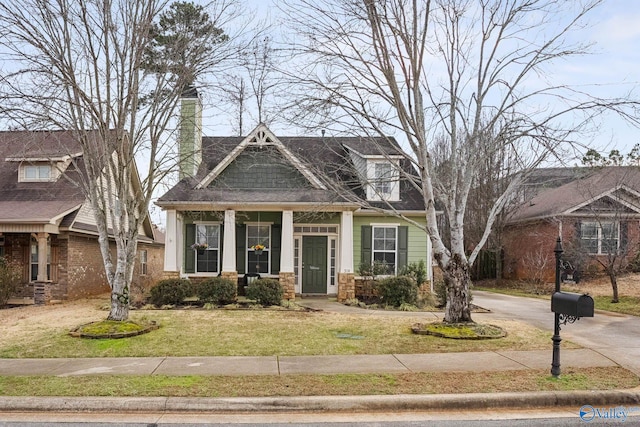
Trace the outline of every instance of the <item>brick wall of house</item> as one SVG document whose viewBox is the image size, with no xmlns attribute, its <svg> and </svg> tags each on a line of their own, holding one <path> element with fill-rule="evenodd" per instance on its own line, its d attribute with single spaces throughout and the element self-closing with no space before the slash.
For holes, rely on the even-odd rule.
<svg viewBox="0 0 640 427">
<path fill-rule="evenodd" d="M 555 256 L 553 251 L 555 247 L 559 228 L 557 222 L 545 221 L 541 221 L 533 223 L 521 224 L 509 227 L 505 231 L 503 236 L 504 252 L 503 278 L 517 280 L 541 280 L 545 282 L 553 281 L 555 277 Z"/>
<path fill-rule="evenodd" d="M 96 237 L 76 235 L 70 235 L 68 241 L 68 246 L 67 250 L 68 258 L 67 268 L 68 286 L 67 294 L 69 299 L 76 299 L 109 292 L 109 287 L 106 278 L 103 261 L 98 242 Z M 115 245 L 111 244 L 113 254 L 115 254 Z"/>
<path fill-rule="evenodd" d="M 555 282 L 555 255 L 554 251 L 559 230 L 562 230 L 562 242 L 567 256 L 576 232 L 576 223 L 581 219 L 577 218 L 565 218 L 561 224 L 557 221 L 541 221 L 509 226 L 505 231 L 503 236 L 504 248 L 504 256 L 503 275 L 504 279 L 521 280 L 538 280 L 544 282 Z M 640 247 L 640 228 L 638 220 L 627 222 L 627 235 L 628 259 L 635 257 Z M 601 265 L 591 256 L 587 256 L 583 270 L 597 273 L 602 271 Z"/>
</svg>

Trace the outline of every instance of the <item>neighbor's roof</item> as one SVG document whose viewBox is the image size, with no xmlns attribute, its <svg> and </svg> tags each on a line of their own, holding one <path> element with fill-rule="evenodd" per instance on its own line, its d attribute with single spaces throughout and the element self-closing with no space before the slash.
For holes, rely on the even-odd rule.
<svg viewBox="0 0 640 427">
<path fill-rule="evenodd" d="M 48 222 L 72 211 L 80 206 L 85 200 L 82 190 L 70 181 L 80 179 L 79 172 L 72 166 L 65 172 L 71 180 L 61 178 L 54 182 L 18 182 L 19 158 L 33 159 L 60 158 L 79 151 L 79 145 L 72 136 L 72 132 L 62 131 L 0 131 L 0 222 Z"/>
<path fill-rule="evenodd" d="M 572 173 L 574 178 L 567 183 L 551 189 L 542 190 L 534 197 L 519 207 L 509 218 L 510 223 L 534 220 L 566 215 L 590 202 L 620 189 L 625 189 L 631 192 L 640 193 L 640 168 L 631 166 L 623 167 L 577 168 L 566 168 L 567 173 Z M 563 175 L 561 179 L 566 180 L 568 175 L 562 174 L 556 176 Z"/>
</svg>

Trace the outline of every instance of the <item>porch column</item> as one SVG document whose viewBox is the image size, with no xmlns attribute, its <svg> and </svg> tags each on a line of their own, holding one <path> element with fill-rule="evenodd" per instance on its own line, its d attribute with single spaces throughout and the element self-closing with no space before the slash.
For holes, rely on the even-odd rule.
<svg viewBox="0 0 640 427">
<path fill-rule="evenodd" d="M 340 273 L 354 273 L 353 260 L 353 211 L 343 211 L 341 219 L 340 244 Z"/>
<path fill-rule="evenodd" d="M 224 238 L 223 245 L 222 272 L 237 272 L 236 259 L 236 237 L 235 230 L 236 232 L 235 210 L 226 210 L 224 220 Z"/>
<path fill-rule="evenodd" d="M 353 211 L 343 211 L 341 217 L 340 240 L 340 264 L 338 276 L 338 301 L 341 302 L 355 298 L 355 278 L 353 262 Z"/>
<path fill-rule="evenodd" d="M 282 212 L 282 227 L 281 246 L 280 267 L 279 280 L 284 289 L 284 299 L 291 300 L 295 299 L 295 283 L 294 260 L 293 216 L 293 211 L 287 210 Z"/>
<path fill-rule="evenodd" d="M 178 227 L 177 214 L 176 210 L 166 210 L 166 233 L 165 240 L 164 263 L 164 271 L 173 273 L 180 271 L 178 260 L 179 259 L 178 248 Z"/>
<path fill-rule="evenodd" d="M 48 233 L 37 233 L 38 251 L 38 265 L 37 282 L 44 282 L 48 281 L 47 267 L 48 253 L 47 249 L 48 249 L 47 241 L 48 237 Z"/>
</svg>

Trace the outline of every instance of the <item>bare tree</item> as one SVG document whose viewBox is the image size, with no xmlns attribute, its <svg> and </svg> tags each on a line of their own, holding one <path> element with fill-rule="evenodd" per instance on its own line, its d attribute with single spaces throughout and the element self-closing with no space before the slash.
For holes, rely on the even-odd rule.
<svg viewBox="0 0 640 427">
<path fill-rule="evenodd" d="M 371 135 L 399 134 L 417 174 L 415 182 L 424 198 L 428 231 L 436 259 L 443 272 L 447 289 L 446 322 L 470 322 L 469 268 L 484 245 L 498 214 L 518 185 L 517 178 L 511 181 L 489 209 L 483 233 L 468 257 L 464 246 L 464 220 L 470 191 L 481 167 L 478 149 L 486 136 L 491 136 L 491 151 L 513 150 L 520 170 L 529 170 L 577 141 L 580 129 L 605 108 L 620 109 L 628 101 L 594 99 L 565 85 L 555 83 L 549 73 L 551 63 L 585 52 L 586 45 L 569 42 L 569 35 L 600 2 L 562 2 L 550 0 L 381 0 L 300 0 L 284 6 L 287 22 L 296 28 L 298 37 L 289 43 L 296 56 L 290 75 L 299 86 L 297 124 Z M 437 225 L 436 200 L 441 202 L 446 210 L 448 239 Z M 441 159 L 434 159 L 433 142 L 444 137 L 447 146 Z"/>
<path fill-rule="evenodd" d="M 184 88 L 235 52 L 220 28 L 235 17 L 232 3 L 223 0 L 213 3 L 207 11 L 183 1 L 166 9 L 168 3 L 163 0 L 16 0 L 0 3 L 0 43 L 3 59 L 15 67 L 0 80 L 0 88 L 6 115 L 15 124 L 28 129 L 67 129 L 73 132 L 83 151 L 82 160 L 75 165 L 84 169 L 85 179 L 78 183 L 83 189 L 95 215 L 106 275 L 111 289 L 111 308 L 108 319 L 123 320 L 128 319 L 129 297 L 139 229 L 146 217 L 155 186 L 175 161 L 169 138 L 179 99 Z M 204 30 L 189 34 L 191 27 L 179 29 L 179 25 L 190 20 L 199 22 Z M 109 248 L 109 241 L 115 241 L 115 260 Z M 175 21 L 165 26 L 167 18 Z M 178 16 L 184 11 L 188 18 Z M 139 169 L 143 179 L 136 174 Z"/>
<path fill-rule="evenodd" d="M 618 150 L 612 150 L 606 158 L 594 150 L 588 150 L 582 161 L 592 169 L 591 176 L 577 182 L 577 190 L 579 195 L 590 202 L 579 211 L 583 215 L 577 222 L 572 241 L 568 244 L 567 257 L 584 275 L 590 264 L 599 265 L 608 278 L 612 289 L 612 303 L 619 303 L 618 277 L 629 271 L 634 258 L 638 253 L 640 243 L 637 232 L 640 221 L 636 200 L 637 189 L 640 184 L 637 166 L 622 166 L 628 162 L 636 162 L 637 145 L 627 156 L 621 155 Z M 607 182 L 609 188 L 604 192 L 594 179 L 600 182 Z"/>
</svg>

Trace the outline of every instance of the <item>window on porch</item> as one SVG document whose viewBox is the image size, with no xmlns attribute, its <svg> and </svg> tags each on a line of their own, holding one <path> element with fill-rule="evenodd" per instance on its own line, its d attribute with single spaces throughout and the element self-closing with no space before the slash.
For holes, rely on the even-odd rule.
<svg viewBox="0 0 640 427">
<path fill-rule="evenodd" d="M 196 273 L 215 273 L 219 272 L 220 231 L 220 226 L 217 224 L 196 224 L 196 238 L 195 243 L 206 245 L 206 249 L 196 251 Z"/>
<path fill-rule="evenodd" d="M 37 281 L 38 277 L 38 270 L 39 254 L 38 243 L 36 239 L 32 239 L 30 246 L 30 273 L 29 280 L 33 282 Z M 50 240 L 47 243 L 47 280 L 52 280 L 51 273 L 51 258 L 52 250 Z"/>
<path fill-rule="evenodd" d="M 247 225 L 246 229 L 247 247 L 247 273 L 260 273 L 264 274 L 269 272 L 269 265 L 271 242 L 271 225 Z M 264 247 L 262 251 L 254 249 L 256 245 L 260 245 Z"/>
</svg>

